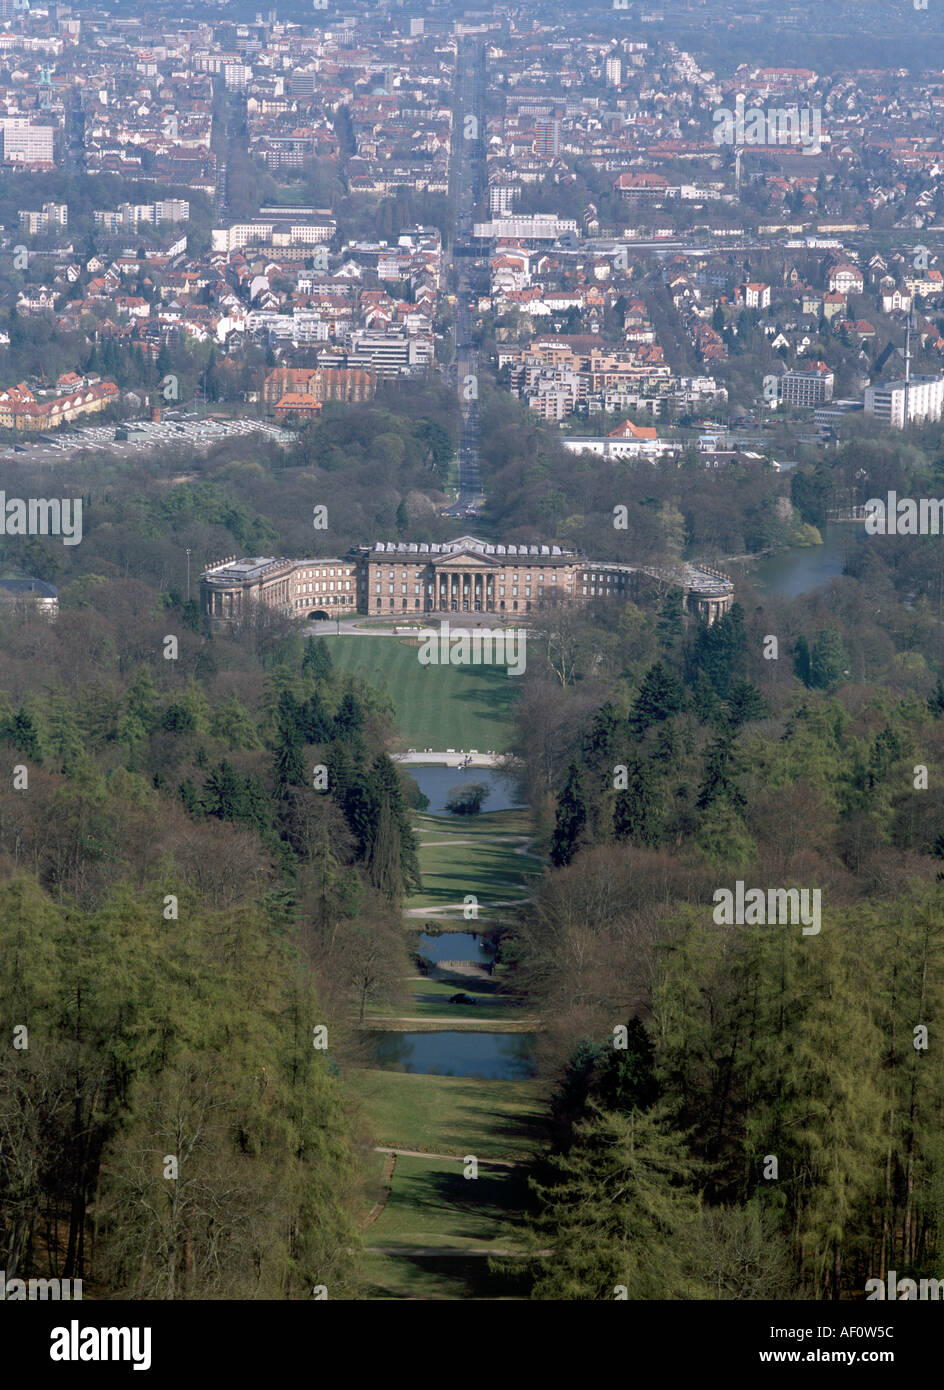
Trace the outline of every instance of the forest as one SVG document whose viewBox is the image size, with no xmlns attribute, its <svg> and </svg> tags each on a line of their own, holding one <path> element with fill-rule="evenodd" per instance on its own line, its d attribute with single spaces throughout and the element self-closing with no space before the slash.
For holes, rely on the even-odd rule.
<svg viewBox="0 0 944 1390">
<path fill-rule="evenodd" d="M 862 1298 L 866 1279 L 894 1267 L 919 1277 L 935 1273 L 944 1247 L 944 1157 L 940 1137 L 944 1096 L 938 1050 L 944 1000 L 944 688 L 940 678 L 940 621 L 936 599 L 899 602 L 884 556 L 875 558 L 868 591 L 851 575 L 807 598 L 772 602 L 745 585 L 731 611 L 710 629 L 683 620 L 677 591 L 641 605 L 607 602 L 569 627 L 551 619 L 539 631 L 541 660 L 530 661 L 518 710 L 518 753 L 545 829 L 549 865 L 533 902 L 502 928 L 501 958 L 544 1021 L 543 1066 L 559 1080 L 548 1115 L 549 1150 L 533 1164 L 534 1248 L 555 1250 L 555 1259 L 532 1261 L 531 1298 L 606 1300 L 618 1286 L 637 1299 Z M 822 931 L 814 937 L 786 924 L 719 926 L 711 904 L 735 883 L 821 891 Z M 911 578 L 929 577 L 914 558 Z"/>
<path fill-rule="evenodd" d="M 420 878 L 410 810 L 421 804 L 414 781 L 396 769 L 394 711 L 369 681 L 336 672 L 329 645 L 265 609 L 228 636 L 207 637 L 184 581 L 187 546 L 196 568 L 223 553 L 336 553 L 379 536 L 447 537 L 456 524 L 438 515 L 455 439 L 445 396 L 434 386 L 330 411 L 290 449 L 235 440 L 200 458 L 168 454 L 124 464 L 88 454 L 60 464 L 56 492 L 84 498 L 84 542 L 6 538 L 2 558 L 59 586 L 57 622 L 0 611 L 0 951 L 0 1017 L 14 1042 L 0 1065 L 0 1252 L 7 1274 L 83 1277 L 90 1297 L 297 1298 L 326 1283 L 336 1298 L 363 1296 L 360 1222 L 369 1189 L 362 1158 L 373 1142 L 347 1076 L 364 1061 L 361 1024 L 370 1005 L 396 1001 L 410 967 L 401 906 Z M 734 607 L 710 629 L 684 611 L 678 589 L 650 579 L 627 599 L 536 613 L 516 710 L 514 759 L 547 866 L 528 904 L 499 923 L 496 961 L 509 989 L 543 1020 L 536 1058 L 553 1095 L 532 1166 L 528 1214 L 536 1255 L 527 1265 L 526 1295 L 535 1299 L 677 1299 L 854 1298 L 885 1268 L 927 1276 L 941 1257 L 944 1181 L 939 1043 L 944 995 L 941 894 L 944 870 L 944 581 L 939 538 L 859 537 L 842 578 L 794 601 L 769 596 L 739 572 Z M 902 496 L 944 492 L 937 440 L 875 435 L 791 474 L 576 465 L 549 434 L 497 394 L 484 402 L 483 469 L 492 505 L 476 524 L 497 537 L 578 542 L 599 558 L 706 556 L 778 543 L 777 525 L 823 526 L 828 507 L 894 489 Z M 712 895 L 736 883 L 822 891 L 822 931 L 716 924 Z M 313 504 L 328 503 L 331 530 L 311 529 Z M 27 475 L 9 466 L 7 491 L 28 491 Z M 613 529 L 612 507 L 629 507 L 630 529 Z"/>
<path fill-rule="evenodd" d="M 335 677 L 324 641 L 270 633 L 278 661 L 264 673 L 257 643 L 206 646 L 173 611 L 154 614 L 143 591 L 123 615 L 77 610 L 49 626 L 4 628 L 6 693 L 0 699 L 0 744 L 7 769 L 0 801 L 2 1018 L 26 1040 L 5 1051 L 0 1106 L 0 1199 L 5 1268 L 85 1278 L 93 1295 L 148 1298 L 292 1298 L 328 1282 L 338 1297 L 357 1292 L 355 1215 L 362 1197 L 357 1118 L 338 1081 L 338 1065 L 358 1056 L 357 1022 L 369 1000 L 394 994 L 408 961 L 396 905 L 418 875 L 407 806 L 416 790 L 387 757 L 390 711 L 369 687 Z M 180 634 L 176 658 L 157 659 L 168 631 Z M 180 1181 L 166 1184 L 168 1159 L 179 1163 Z M 52 670 L 68 673 L 51 688 Z M 108 583 L 97 598 L 108 609 Z"/>
</svg>

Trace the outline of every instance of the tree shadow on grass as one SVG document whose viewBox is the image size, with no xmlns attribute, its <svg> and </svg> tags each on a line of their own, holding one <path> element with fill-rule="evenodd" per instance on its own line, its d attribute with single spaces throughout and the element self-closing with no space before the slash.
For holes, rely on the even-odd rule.
<svg viewBox="0 0 944 1390">
<path fill-rule="evenodd" d="M 393 1262 L 407 1266 L 401 1280 L 386 1286 L 374 1283 L 368 1286 L 367 1298 L 403 1300 L 418 1299 L 423 1301 L 523 1299 L 527 1297 L 528 1282 L 525 1270 L 517 1268 L 493 1270 L 489 1259 L 482 1257 L 440 1257 L 421 1255 L 399 1255 L 390 1258 L 391 1269 L 395 1269 Z"/>
</svg>

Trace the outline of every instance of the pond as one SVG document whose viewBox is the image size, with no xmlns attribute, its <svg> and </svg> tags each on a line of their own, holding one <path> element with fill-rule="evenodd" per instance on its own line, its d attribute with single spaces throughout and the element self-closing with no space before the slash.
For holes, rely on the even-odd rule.
<svg viewBox="0 0 944 1390">
<path fill-rule="evenodd" d="M 751 567 L 749 573 L 758 587 L 766 593 L 786 598 L 792 598 L 823 586 L 844 572 L 846 559 L 853 547 L 859 543 L 864 533 L 862 526 L 854 523 L 834 523 L 823 528 L 823 544 L 819 546 L 791 548 L 763 559 Z"/>
<path fill-rule="evenodd" d="M 372 1064 L 380 1068 L 404 1072 L 450 1076 L 463 1076 L 493 1080 L 526 1080 L 535 1074 L 532 1034 L 467 1031 L 417 1032 L 378 1031 L 373 1035 Z"/>
<path fill-rule="evenodd" d="M 429 799 L 428 814 L 446 814 L 451 821 L 460 822 L 462 818 L 446 812 L 446 803 L 453 789 L 467 786 L 473 783 L 485 784 L 489 789 L 489 793 L 481 809 L 486 812 L 521 808 L 525 804 L 518 796 L 516 778 L 510 774 L 489 768 L 473 767 L 463 770 L 453 767 L 425 765 L 411 765 L 404 769 L 415 779 L 421 790 Z"/>
<path fill-rule="evenodd" d="M 478 934 L 470 932 L 445 932 L 439 935 L 431 935 L 424 932 L 419 935 L 418 953 L 434 963 L 446 960 L 481 963 L 487 963 L 492 959 L 483 948 Z"/>
</svg>

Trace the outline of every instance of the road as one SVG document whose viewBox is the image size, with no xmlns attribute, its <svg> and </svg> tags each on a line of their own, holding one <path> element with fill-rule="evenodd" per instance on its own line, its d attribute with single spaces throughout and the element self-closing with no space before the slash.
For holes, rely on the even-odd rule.
<svg viewBox="0 0 944 1390">
<path fill-rule="evenodd" d="M 422 1246 L 367 1246 L 366 1254 L 391 1256 L 460 1258 L 475 1257 L 498 1257 L 510 1259 L 548 1258 L 553 1252 L 549 1249 L 539 1250 L 532 1253 L 510 1250 L 506 1248 L 474 1247 L 465 1248 Z"/>
<path fill-rule="evenodd" d="M 71 174 L 80 174 L 86 172 L 86 161 L 84 140 L 85 126 L 85 118 L 81 92 L 76 86 L 72 91 L 66 111 L 65 128 L 65 164 Z"/>
<path fill-rule="evenodd" d="M 422 1158 L 440 1161 L 450 1161 L 462 1164 L 468 1160 L 463 1156 L 429 1152 L 404 1148 L 376 1145 L 374 1151 L 398 1156 Z M 484 1167 L 497 1167 L 511 1169 L 519 1166 L 519 1161 L 502 1160 L 478 1158 L 478 1165 Z"/>
<path fill-rule="evenodd" d="M 472 253 L 471 235 L 474 209 L 486 186 L 485 167 L 485 79 L 483 46 L 477 41 L 466 40 L 460 44 L 457 67 L 454 154 L 451 183 L 456 232 L 448 253 L 456 305 L 454 362 L 450 371 L 458 395 L 461 419 L 458 458 L 458 490 L 456 502 L 448 511 L 453 516 L 475 516 L 484 503 L 481 482 L 478 436 L 479 357 L 473 330 L 474 311 L 470 306 L 487 284 L 487 261 Z"/>
</svg>

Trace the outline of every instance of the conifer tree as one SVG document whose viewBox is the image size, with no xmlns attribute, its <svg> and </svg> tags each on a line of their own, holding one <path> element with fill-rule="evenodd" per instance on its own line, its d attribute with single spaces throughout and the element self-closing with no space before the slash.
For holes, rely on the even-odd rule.
<svg viewBox="0 0 944 1390">
<path fill-rule="evenodd" d="M 558 802 L 555 827 L 550 850 L 550 857 L 553 864 L 558 867 L 569 863 L 579 847 L 589 817 L 589 801 L 583 774 L 574 762 L 569 765 L 567 778 Z"/>
<path fill-rule="evenodd" d="M 280 799 L 284 797 L 290 788 L 304 786 L 306 779 L 306 768 L 300 739 L 294 729 L 283 729 L 281 740 L 276 748 L 274 767 L 275 771 L 276 795 Z"/>
<path fill-rule="evenodd" d="M 613 1113 L 594 1109 L 588 1118 L 576 1124 L 570 1150 L 550 1159 L 550 1182 L 530 1181 L 539 1206 L 534 1223 L 534 1243 L 550 1251 L 548 1257 L 536 1262 L 532 1299 L 568 1301 L 613 1300 L 622 1285 L 629 1299 L 681 1299 L 705 1296 L 697 1276 L 686 1268 L 687 1253 L 698 1222 L 699 1205 L 691 1189 L 693 1167 L 681 1143 L 652 1112 Z"/>
<path fill-rule="evenodd" d="M 633 705 L 629 722 L 632 733 L 638 738 L 652 725 L 666 720 L 684 707 L 684 692 L 680 683 L 662 662 L 657 662 L 647 671 Z"/>
<path fill-rule="evenodd" d="M 302 661 L 302 674 L 318 682 L 330 679 L 333 669 L 333 662 L 328 649 L 327 643 L 323 637 L 313 637 L 309 636 L 306 641 L 305 649 Z"/>
<path fill-rule="evenodd" d="M 618 791 L 615 796 L 613 822 L 614 832 L 618 840 L 631 839 L 641 845 L 655 846 L 660 842 L 662 835 L 662 807 L 653 766 L 646 758 L 635 757 L 627 765 L 627 787 Z"/>
</svg>

